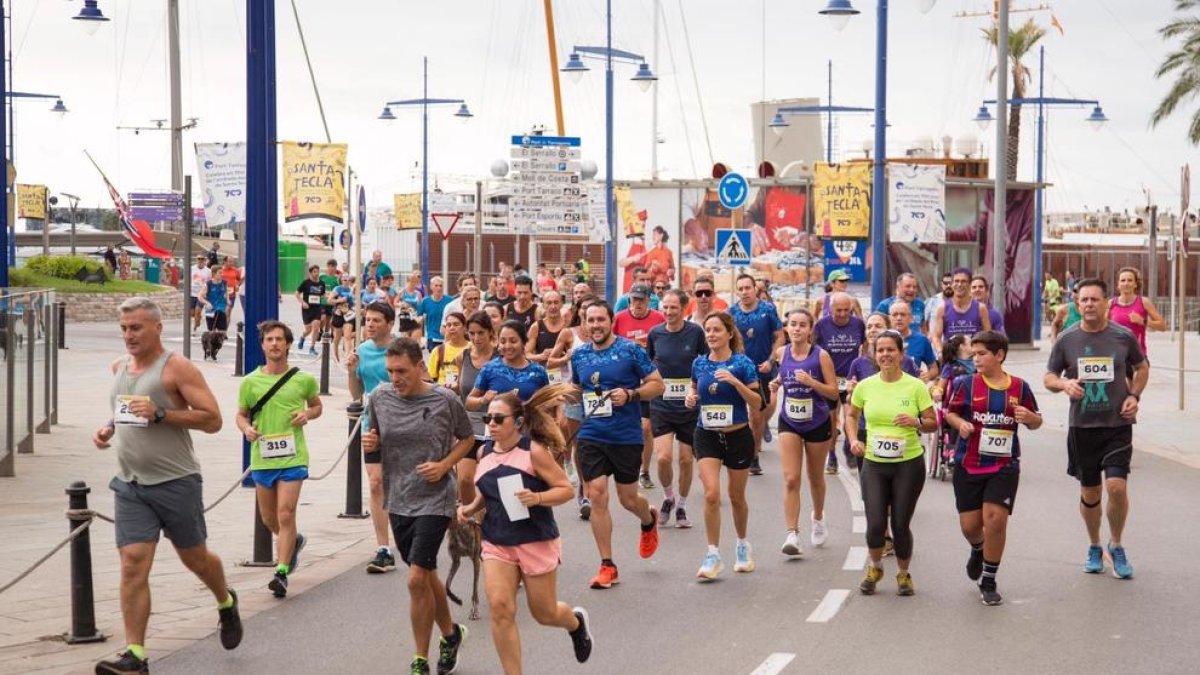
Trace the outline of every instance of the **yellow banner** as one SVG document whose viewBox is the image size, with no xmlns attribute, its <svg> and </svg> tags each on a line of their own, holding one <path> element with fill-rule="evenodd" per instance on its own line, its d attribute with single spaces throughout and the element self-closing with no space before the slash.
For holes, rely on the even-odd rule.
<svg viewBox="0 0 1200 675">
<path fill-rule="evenodd" d="M 291 222 L 305 218 L 324 218 L 340 223 L 344 222 L 345 195 L 345 177 L 347 144 L 325 144 L 284 141 L 282 145 L 285 222 Z"/>
<path fill-rule="evenodd" d="M 45 220 L 47 216 L 46 211 L 47 187 L 43 185 L 16 184 L 16 188 L 19 218 Z"/>
<path fill-rule="evenodd" d="M 613 192 L 617 212 L 622 223 L 625 237 L 644 236 L 645 222 L 639 218 L 634 205 L 630 188 L 626 186 L 615 186 Z"/>
<path fill-rule="evenodd" d="M 394 195 L 394 203 L 395 223 L 398 230 L 413 229 L 420 229 L 422 224 L 421 201 L 421 193 L 403 193 Z"/>
<path fill-rule="evenodd" d="M 871 167 L 867 163 L 840 165 L 817 163 L 815 170 L 813 203 L 816 223 L 821 237 L 839 239 L 864 239 L 869 237 L 871 193 Z"/>
</svg>

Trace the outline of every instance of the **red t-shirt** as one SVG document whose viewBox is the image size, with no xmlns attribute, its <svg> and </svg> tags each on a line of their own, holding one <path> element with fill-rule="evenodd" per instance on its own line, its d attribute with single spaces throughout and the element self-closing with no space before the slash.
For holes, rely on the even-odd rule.
<svg viewBox="0 0 1200 675">
<path fill-rule="evenodd" d="M 665 317 L 661 312 L 654 310 L 649 310 L 646 316 L 640 319 L 633 316 L 630 310 L 626 309 L 616 314 L 613 325 L 613 332 L 619 336 L 627 338 L 634 341 L 644 348 L 647 346 L 649 332 L 653 327 L 665 322 Z"/>
</svg>

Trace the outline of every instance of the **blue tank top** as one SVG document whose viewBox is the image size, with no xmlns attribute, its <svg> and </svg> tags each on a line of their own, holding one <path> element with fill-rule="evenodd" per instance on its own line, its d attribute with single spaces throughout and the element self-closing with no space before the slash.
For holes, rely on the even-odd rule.
<svg viewBox="0 0 1200 675">
<path fill-rule="evenodd" d="M 511 521 L 504 507 L 498 484 L 502 476 L 519 475 L 525 489 L 535 492 L 543 492 L 549 489 L 549 485 L 539 478 L 533 469 L 530 438 L 522 436 L 517 445 L 507 452 L 499 453 L 495 451 L 493 440 L 488 440 L 481 449 L 475 484 L 487 505 L 481 527 L 481 535 L 485 541 L 502 546 L 514 546 L 559 538 L 559 531 L 551 508 L 546 506 L 528 506 L 529 517 L 518 521 Z"/>
<path fill-rule="evenodd" d="M 969 339 L 984 328 L 980 316 L 980 305 L 974 298 L 965 312 L 958 312 L 954 307 L 952 299 L 946 299 L 944 304 L 943 321 L 943 340 L 948 340 L 957 335 L 964 335 Z"/>
<path fill-rule="evenodd" d="M 820 381 L 823 377 L 820 358 L 823 349 L 815 345 L 811 345 L 807 357 L 798 361 L 793 357 L 791 345 L 787 345 L 784 349 L 779 374 L 784 395 L 781 400 L 780 419 L 787 426 L 798 432 L 807 432 L 825 425 L 830 415 L 827 399 L 811 387 L 803 385 L 796 379 L 795 374 L 802 371 Z"/>
</svg>

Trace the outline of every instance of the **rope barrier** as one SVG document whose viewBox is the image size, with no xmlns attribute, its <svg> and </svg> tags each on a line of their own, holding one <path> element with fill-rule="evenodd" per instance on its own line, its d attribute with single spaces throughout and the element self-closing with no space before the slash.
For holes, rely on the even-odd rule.
<svg viewBox="0 0 1200 675">
<path fill-rule="evenodd" d="M 0 588 L 0 594 L 2 594 L 25 578 L 48 560 L 55 554 L 89 527 L 93 521 L 90 518 L 71 531 L 69 535 L 55 546 L 41 558 L 11 581 Z"/>
</svg>

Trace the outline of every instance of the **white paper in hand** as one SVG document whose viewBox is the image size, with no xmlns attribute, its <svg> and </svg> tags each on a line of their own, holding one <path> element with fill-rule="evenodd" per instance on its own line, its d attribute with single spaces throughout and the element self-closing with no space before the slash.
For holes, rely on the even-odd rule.
<svg viewBox="0 0 1200 675">
<path fill-rule="evenodd" d="M 520 502 L 516 495 L 518 491 L 525 489 L 521 474 L 511 474 L 499 478 L 496 484 L 509 520 L 513 522 L 528 519 L 530 515 L 528 508 Z"/>
</svg>

